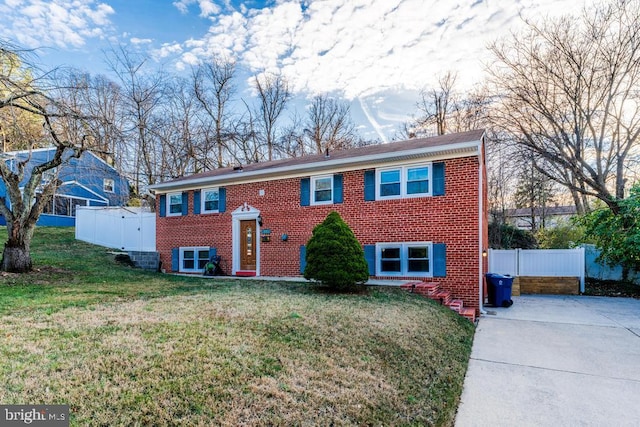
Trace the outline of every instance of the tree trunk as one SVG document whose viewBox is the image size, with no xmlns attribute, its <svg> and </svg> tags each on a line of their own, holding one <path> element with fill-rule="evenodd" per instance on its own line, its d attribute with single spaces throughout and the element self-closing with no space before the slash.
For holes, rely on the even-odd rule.
<svg viewBox="0 0 640 427">
<path fill-rule="evenodd" d="M 24 243 L 21 244 L 17 243 L 7 242 L 5 245 L 1 265 L 1 270 L 4 271 L 18 273 L 24 273 L 32 270 L 32 262 L 28 245 Z"/>
<path fill-rule="evenodd" d="M 615 191 L 617 199 L 625 199 L 625 187 L 626 181 L 624 172 L 625 170 L 624 156 L 620 155 L 617 162 L 616 173 L 616 186 Z"/>
<path fill-rule="evenodd" d="M 8 239 L 5 243 L 2 260 L 0 264 L 0 270 L 15 273 L 24 273 L 32 270 L 32 260 L 30 254 L 30 245 L 35 227 L 35 221 L 31 218 L 23 222 L 19 220 L 7 221 L 7 225 Z"/>
<path fill-rule="evenodd" d="M 623 263 L 622 266 L 622 280 L 625 281 L 629 281 L 630 270 L 631 270 L 629 266 Z"/>
</svg>

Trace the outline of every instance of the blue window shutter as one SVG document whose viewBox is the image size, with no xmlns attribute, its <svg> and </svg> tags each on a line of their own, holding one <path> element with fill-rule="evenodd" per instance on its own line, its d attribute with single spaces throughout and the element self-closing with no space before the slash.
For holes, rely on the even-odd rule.
<svg viewBox="0 0 640 427">
<path fill-rule="evenodd" d="M 339 203 L 343 203 L 343 174 L 333 174 L 333 203 L 337 204 Z"/>
<path fill-rule="evenodd" d="M 375 170 L 368 170 L 364 172 L 364 197 L 365 201 L 375 201 Z"/>
<path fill-rule="evenodd" d="M 442 243 L 434 243 L 433 246 L 433 277 L 446 277 L 446 244 Z"/>
<path fill-rule="evenodd" d="M 375 258 L 376 253 L 376 249 L 375 245 L 364 245 L 364 250 L 365 260 L 367 261 L 369 273 L 370 276 L 375 276 L 375 270 L 376 256 Z"/>
<path fill-rule="evenodd" d="M 432 194 L 434 196 L 440 196 L 445 195 L 445 166 L 444 162 L 440 162 L 436 163 L 433 163 L 432 168 L 433 185 Z"/>
<path fill-rule="evenodd" d="M 198 190 L 194 191 L 194 203 L 193 210 L 196 215 L 200 214 L 201 210 L 201 190 Z"/>
<path fill-rule="evenodd" d="M 310 178 L 303 178 L 300 182 L 300 205 L 303 206 L 309 206 L 310 204 Z"/>
<path fill-rule="evenodd" d="M 209 250 L 209 258 L 210 260 L 217 255 L 217 248 L 213 247 L 210 247 Z"/>
<path fill-rule="evenodd" d="M 171 268 L 172 272 L 178 272 L 179 270 L 179 248 L 173 248 L 172 251 Z"/>
<path fill-rule="evenodd" d="M 303 274 L 306 267 L 306 246 L 302 245 L 300 247 L 300 273 Z"/>
<path fill-rule="evenodd" d="M 159 204 L 159 216 L 161 217 L 165 217 L 166 215 L 166 195 L 162 194 L 164 195 L 160 195 Z"/>
<path fill-rule="evenodd" d="M 188 192 L 183 192 L 182 195 L 182 215 L 184 216 L 188 214 Z"/>
<path fill-rule="evenodd" d="M 222 213 L 226 211 L 226 188 L 219 188 L 219 202 L 218 209 L 219 213 Z"/>
</svg>

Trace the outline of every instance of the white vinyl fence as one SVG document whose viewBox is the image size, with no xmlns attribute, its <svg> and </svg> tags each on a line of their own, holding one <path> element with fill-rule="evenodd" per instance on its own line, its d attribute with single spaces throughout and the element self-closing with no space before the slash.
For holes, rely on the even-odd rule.
<svg viewBox="0 0 640 427">
<path fill-rule="evenodd" d="M 90 207 L 78 206 L 76 213 L 75 239 L 102 246 L 128 251 L 154 252 L 156 248 L 155 233 L 155 213 L 146 211 L 139 208 L 119 207 Z"/>
<path fill-rule="evenodd" d="M 489 272 L 506 275 L 517 276 L 560 276 L 579 277 L 580 281 L 580 291 L 584 293 L 585 263 L 585 252 L 584 248 L 578 248 L 574 249 L 554 249 L 542 250 L 538 249 L 528 250 L 519 249 L 513 250 L 498 250 L 490 249 L 488 253 L 489 260 Z"/>
</svg>

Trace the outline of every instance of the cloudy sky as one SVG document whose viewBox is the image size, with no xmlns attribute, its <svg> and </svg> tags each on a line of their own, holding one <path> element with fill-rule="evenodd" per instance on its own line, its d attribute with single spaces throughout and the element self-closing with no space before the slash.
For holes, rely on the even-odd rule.
<svg viewBox="0 0 640 427">
<path fill-rule="evenodd" d="M 29 48 L 38 48 L 40 60 L 49 66 L 70 65 L 95 73 L 107 73 L 102 50 L 121 45 L 146 52 L 168 71 L 180 72 L 216 52 L 236 58 L 246 72 L 246 76 L 265 71 L 282 71 L 300 98 L 320 93 L 330 93 L 352 102 L 352 114 L 366 136 L 387 139 L 392 137 L 397 126 L 415 112 L 420 89 L 433 85 L 438 75 L 448 70 L 457 71 L 460 89 L 468 89 L 480 81 L 488 60 L 486 46 L 491 40 L 508 35 L 522 26 L 522 17 L 534 19 L 577 11 L 594 0 L 206 0 L 0 0 L 0 37 Z"/>
</svg>

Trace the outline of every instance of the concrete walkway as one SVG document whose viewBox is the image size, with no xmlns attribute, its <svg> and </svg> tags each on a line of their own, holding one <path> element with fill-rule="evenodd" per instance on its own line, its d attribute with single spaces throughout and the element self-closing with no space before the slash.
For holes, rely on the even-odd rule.
<svg viewBox="0 0 640 427">
<path fill-rule="evenodd" d="M 577 296 L 549 296 L 527 295 L 513 298 L 515 304 L 509 308 L 486 308 L 490 313 L 481 317 L 477 328 L 470 362 L 455 425 L 459 427 L 476 426 L 640 426 L 640 300 L 631 299 Z"/>
</svg>

